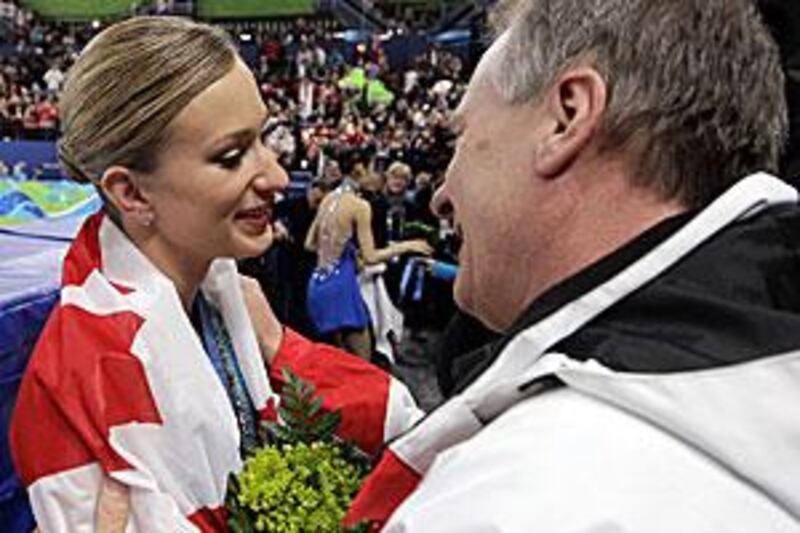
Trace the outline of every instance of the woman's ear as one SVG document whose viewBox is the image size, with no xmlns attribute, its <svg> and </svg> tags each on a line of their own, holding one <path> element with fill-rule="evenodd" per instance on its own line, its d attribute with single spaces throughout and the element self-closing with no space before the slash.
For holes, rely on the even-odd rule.
<svg viewBox="0 0 800 533">
<path fill-rule="evenodd" d="M 568 70 L 560 76 L 547 92 L 544 108 L 553 126 L 538 147 L 536 162 L 538 174 L 548 177 L 555 177 L 562 173 L 581 153 L 591 142 L 599 128 L 607 107 L 607 84 L 597 71 L 589 67 L 577 67 Z"/>
<path fill-rule="evenodd" d="M 153 207 L 147 196 L 141 189 L 141 176 L 135 175 L 128 167 L 118 166 L 112 166 L 105 171 L 100 180 L 100 187 L 107 199 L 122 217 L 135 222 L 143 226 L 150 226 L 156 217 Z"/>
</svg>

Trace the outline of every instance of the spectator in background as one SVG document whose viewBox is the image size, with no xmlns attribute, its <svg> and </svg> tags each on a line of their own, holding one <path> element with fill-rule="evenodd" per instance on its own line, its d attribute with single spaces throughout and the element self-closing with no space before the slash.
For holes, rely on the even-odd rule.
<svg viewBox="0 0 800 533">
<path fill-rule="evenodd" d="M 55 96 L 49 94 L 39 99 L 39 102 L 36 107 L 36 111 L 38 119 L 38 127 L 43 134 L 43 137 L 49 140 L 55 140 L 55 135 L 57 131 L 58 121 L 58 110 L 55 104 Z"/>
<path fill-rule="evenodd" d="M 54 96 L 59 94 L 62 88 L 65 78 L 65 76 L 60 67 L 60 61 L 56 60 L 49 68 L 42 77 L 47 90 L 49 94 Z"/>
<path fill-rule="evenodd" d="M 414 188 L 410 200 L 411 219 L 434 228 L 439 228 L 439 223 L 435 215 L 431 212 L 430 207 L 436 185 L 430 172 L 418 172 L 414 180 Z"/>
<path fill-rule="evenodd" d="M 385 218 L 387 238 L 391 242 L 403 239 L 405 234 L 405 225 L 409 218 L 411 196 L 409 188 L 412 178 L 411 166 L 396 160 L 386 170 L 385 186 L 383 192 L 386 203 Z"/>
<path fill-rule="evenodd" d="M 408 189 L 412 175 L 411 168 L 406 164 L 400 161 L 393 161 L 384 172 L 381 186 L 370 199 L 370 203 L 373 213 L 372 224 L 375 237 L 380 246 L 384 246 L 407 239 L 406 224 L 410 210 L 410 197 Z M 387 262 L 386 268 L 383 274 L 387 291 L 395 306 L 399 306 L 400 302 L 399 291 L 400 281 L 406 262 L 405 258 L 397 257 Z M 424 235 L 414 235 L 418 238 L 424 238 Z"/>
<path fill-rule="evenodd" d="M 314 60 L 314 56 L 313 52 L 305 40 L 301 45 L 295 57 L 295 71 L 298 79 L 302 79 L 310 75 L 310 72 L 313 67 Z"/>
<path fill-rule="evenodd" d="M 314 111 L 315 85 L 313 81 L 307 77 L 300 77 L 298 84 L 298 88 L 299 116 L 301 120 L 306 121 L 310 118 Z"/>
<path fill-rule="evenodd" d="M 281 254 L 282 262 L 278 268 L 272 295 L 277 291 L 283 292 L 285 304 L 283 316 L 286 324 L 310 338 L 316 334 L 307 314 L 306 295 L 309 280 L 316 264 L 316 254 L 305 249 L 305 243 L 309 230 L 324 197 L 338 184 L 338 180 L 319 178 L 311 181 L 303 196 L 284 199 L 277 204 L 275 228 L 277 245 L 267 252 Z"/>
</svg>

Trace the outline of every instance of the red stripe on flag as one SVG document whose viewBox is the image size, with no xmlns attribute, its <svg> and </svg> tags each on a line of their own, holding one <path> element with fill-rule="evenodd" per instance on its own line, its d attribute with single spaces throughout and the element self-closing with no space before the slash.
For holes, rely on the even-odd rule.
<svg viewBox="0 0 800 533">
<path fill-rule="evenodd" d="M 222 507 L 218 507 L 211 509 L 204 507 L 196 511 L 191 515 L 186 518 L 195 525 L 204 533 L 220 533 L 229 531 L 227 523 L 228 514 L 226 508 Z"/>
<path fill-rule="evenodd" d="M 131 467 L 108 443 L 110 427 L 133 422 L 161 424 L 161 420 L 141 362 L 130 353 L 130 346 L 143 321 L 141 317 L 127 311 L 103 316 L 95 315 L 74 306 L 62 306 L 56 308 L 49 319 L 37 345 L 21 386 L 11 427 L 11 443 L 16 466 L 27 485 L 42 477 L 96 462 L 106 471 L 126 469 Z"/>
<path fill-rule="evenodd" d="M 82 285 L 91 272 L 96 269 L 101 270 L 101 254 L 99 240 L 99 230 L 104 215 L 100 212 L 88 217 L 69 249 L 64 261 L 62 275 L 62 285 Z"/>
<path fill-rule="evenodd" d="M 377 367 L 340 349 L 323 344 L 313 343 L 286 327 L 283 341 L 270 369 L 270 378 L 278 391 L 283 383 L 281 368 L 286 367 L 301 378 L 315 386 L 317 394 L 323 397 L 323 408 L 328 411 L 341 410 L 342 420 L 338 433 L 342 438 L 354 442 L 365 452 L 375 455 L 381 450 L 384 442 L 384 430 L 391 377 Z"/>
<path fill-rule="evenodd" d="M 127 295 L 133 293 L 134 289 L 115 282 L 110 282 L 110 283 L 119 293 L 123 295 Z"/>
<path fill-rule="evenodd" d="M 275 399 L 271 397 L 267 399 L 266 406 L 259 411 L 259 415 L 261 420 L 271 422 L 276 422 L 278 419 L 278 414 Z"/>
<path fill-rule="evenodd" d="M 398 506 L 415 490 L 421 479 L 420 475 L 405 463 L 388 448 L 378 465 L 368 477 L 350 507 L 343 521 L 345 527 L 353 527 L 362 522 L 367 521 L 384 525 Z"/>
</svg>

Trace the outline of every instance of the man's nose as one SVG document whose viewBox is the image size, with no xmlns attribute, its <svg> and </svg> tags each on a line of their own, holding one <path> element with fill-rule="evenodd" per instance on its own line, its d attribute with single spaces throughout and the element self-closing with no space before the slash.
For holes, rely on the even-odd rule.
<svg viewBox="0 0 800 533">
<path fill-rule="evenodd" d="M 449 198 L 449 194 L 447 190 L 446 182 L 438 187 L 435 192 L 430 203 L 430 209 L 437 217 L 444 218 L 451 218 L 453 211 L 453 207 Z"/>
</svg>

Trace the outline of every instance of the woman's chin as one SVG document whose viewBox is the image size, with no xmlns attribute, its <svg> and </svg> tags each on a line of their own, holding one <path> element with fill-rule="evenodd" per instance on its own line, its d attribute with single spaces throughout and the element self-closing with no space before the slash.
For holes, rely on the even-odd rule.
<svg viewBox="0 0 800 533">
<path fill-rule="evenodd" d="M 274 239 L 271 226 L 260 235 L 256 236 L 238 236 L 234 257 L 237 259 L 243 259 L 260 256 L 268 250 L 273 243 Z"/>
</svg>

